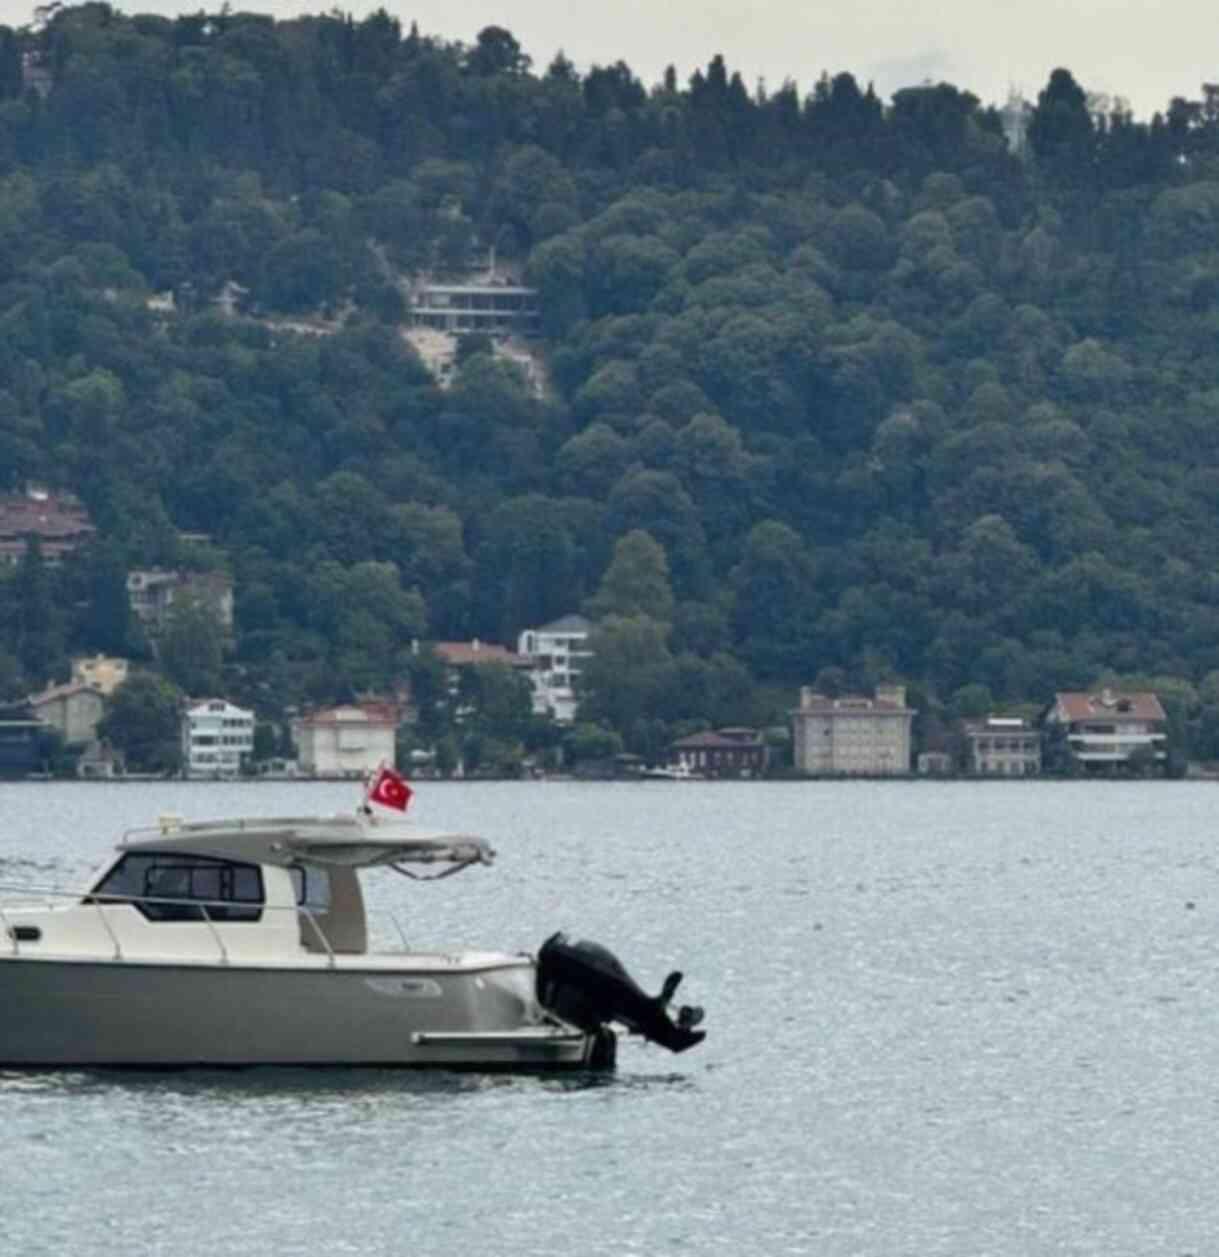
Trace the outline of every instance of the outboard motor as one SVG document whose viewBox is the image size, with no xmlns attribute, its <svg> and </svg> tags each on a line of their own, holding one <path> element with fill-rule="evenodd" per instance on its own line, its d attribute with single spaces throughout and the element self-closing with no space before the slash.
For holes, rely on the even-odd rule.
<svg viewBox="0 0 1219 1257">
<path fill-rule="evenodd" d="M 538 953 L 536 986 L 538 1001 L 556 1016 L 590 1034 L 600 1034 L 609 1022 L 617 1022 L 676 1053 L 699 1044 L 705 1037 L 705 1031 L 695 1029 L 704 1016 L 701 1007 L 681 1006 L 675 1019 L 669 1016 L 668 1007 L 683 975 L 679 972 L 670 973 L 657 996 L 646 995 L 609 949 L 590 941 L 569 942 L 561 932 L 548 938 Z"/>
</svg>

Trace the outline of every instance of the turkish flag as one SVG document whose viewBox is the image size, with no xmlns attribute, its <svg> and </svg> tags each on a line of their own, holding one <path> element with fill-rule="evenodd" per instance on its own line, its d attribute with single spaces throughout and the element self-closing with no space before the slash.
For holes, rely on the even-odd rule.
<svg viewBox="0 0 1219 1257">
<path fill-rule="evenodd" d="M 406 780 L 392 768 L 382 766 L 372 784 L 368 796 L 369 800 L 402 812 L 406 811 L 413 792 Z"/>
</svg>

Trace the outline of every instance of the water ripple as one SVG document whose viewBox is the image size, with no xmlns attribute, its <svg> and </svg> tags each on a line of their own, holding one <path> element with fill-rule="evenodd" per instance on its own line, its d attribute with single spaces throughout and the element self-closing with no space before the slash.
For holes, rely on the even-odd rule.
<svg viewBox="0 0 1219 1257">
<path fill-rule="evenodd" d="M 4 1143 L 0 1255 L 87 1254 L 179 1257 L 494 1253 L 498 1257 L 702 1254 L 815 1254 L 819 1257 L 1017 1257 L 1045 1253 L 1108 1257 L 1210 1252 L 1219 1227 L 1214 1126 L 1219 1114 L 1219 1034 L 1216 1030 L 1214 787 L 1192 785 L 969 785 L 920 783 L 688 787 L 670 792 L 597 785 L 441 785 L 419 789 L 420 822 L 487 833 L 500 851 L 497 867 L 418 889 L 407 898 L 403 925 L 413 942 L 534 948 L 557 928 L 607 943 L 650 989 L 673 967 L 687 973 L 680 998 L 708 1007 L 707 1043 L 679 1058 L 638 1042 L 623 1043 L 615 1076 L 557 1078 L 348 1070 L 0 1073 Z M 346 786 L 149 786 L 1 786 L 0 878 L 22 860 L 31 874 L 76 878 L 122 829 L 169 811 L 190 815 L 344 810 L 353 800 Z M 373 906 L 401 905 L 399 884 L 376 888 Z"/>
</svg>

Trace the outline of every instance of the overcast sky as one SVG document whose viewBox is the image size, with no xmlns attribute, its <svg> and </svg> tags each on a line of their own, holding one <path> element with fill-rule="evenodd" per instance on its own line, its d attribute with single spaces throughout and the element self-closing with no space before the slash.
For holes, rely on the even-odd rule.
<svg viewBox="0 0 1219 1257">
<path fill-rule="evenodd" d="M 806 93 L 822 72 L 848 71 L 887 98 L 895 89 L 928 80 L 945 81 L 971 91 L 988 103 L 1002 103 L 1013 86 L 1033 101 L 1055 66 L 1068 67 L 1086 90 L 1125 98 L 1140 118 L 1164 109 L 1174 94 L 1199 99 L 1201 82 L 1219 81 L 1219 7 L 1206 0 L 1182 0 L 1161 7 L 1150 0 L 1023 0 L 937 0 L 919 5 L 906 0 L 847 0 L 835 6 L 812 0 L 624 0 L 519 0 L 509 5 L 489 0 L 399 0 L 307 3 L 302 0 L 231 0 L 231 8 L 289 17 L 341 9 L 359 18 L 382 6 L 407 26 L 415 19 L 422 33 L 470 43 L 485 25 L 503 25 L 515 35 L 540 72 L 560 49 L 582 70 L 621 59 L 650 87 L 672 62 L 682 83 L 718 51 L 751 89 L 761 77 L 772 88 L 791 78 Z M 127 14 L 216 11 L 221 0 L 118 0 L 114 7 Z M 8 24 L 23 25 L 33 18 L 31 0 L 0 0 L 0 14 Z"/>
</svg>

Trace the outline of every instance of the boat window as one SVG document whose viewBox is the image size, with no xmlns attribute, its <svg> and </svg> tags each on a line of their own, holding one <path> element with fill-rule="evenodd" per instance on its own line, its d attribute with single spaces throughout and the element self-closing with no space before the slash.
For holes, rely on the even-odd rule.
<svg viewBox="0 0 1219 1257">
<path fill-rule="evenodd" d="M 289 868 L 295 892 L 297 905 L 305 907 L 313 911 L 327 911 L 331 903 L 330 876 L 329 871 L 315 866 L 294 865 Z"/>
<path fill-rule="evenodd" d="M 205 919 L 201 904 L 205 905 L 207 918 L 219 922 L 258 921 L 265 895 L 259 866 L 191 854 L 139 852 L 127 854 L 95 889 L 89 900 L 130 900 L 144 916 L 153 921 L 200 921 Z"/>
</svg>

